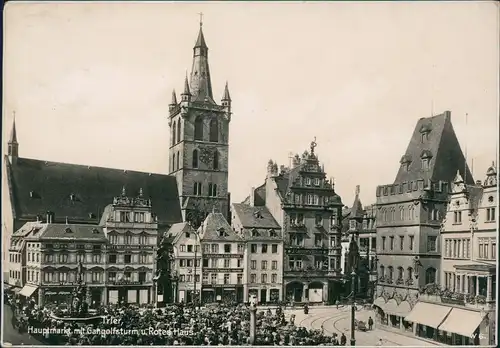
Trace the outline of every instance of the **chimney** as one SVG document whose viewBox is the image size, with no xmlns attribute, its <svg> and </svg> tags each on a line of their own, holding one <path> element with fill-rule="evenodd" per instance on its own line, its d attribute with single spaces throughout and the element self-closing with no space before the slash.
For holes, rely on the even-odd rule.
<svg viewBox="0 0 500 348">
<path fill-rule="evenodd" d="M 50 223 L 51 217 L 51 213 L 52 212 L 48 211 L 46 213 L 46 222 L 47 224 Z"/>
<path fill-rule="evenodd" d="M 252 208 L 255 204 L 255 187 L 253 187 L 251 188 L 250 197 L 250 206 L 252 206 Z"/>
</svg>

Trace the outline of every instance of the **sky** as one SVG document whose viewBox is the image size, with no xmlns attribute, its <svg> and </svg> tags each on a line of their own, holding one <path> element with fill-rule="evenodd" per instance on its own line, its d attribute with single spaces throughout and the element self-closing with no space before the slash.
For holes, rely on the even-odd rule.
<svg viewBox="0 0 500 348">
<path fill-rule="evenodd" d="M 193 48 L 199 29 L 199 12 L 203 13 L 203 29 L 208 47 L 214 97 L 219 102 L 227 80 L 230 88 L 233 112 L 230 129 L 229 188 L 233 202 L 239 202 L 264 181 L 269 158 L 288 166 L 290 153 L 302 153 L 316 136 L 316 151 L 329 177 L 335 177 L 336 190 L 346 205 L 352 205 L 356 184 L 361 186 L 360 198 L 364 204 L 375 203 L 375 186 L 393 183 L 417 119 L 450 110 L 454 128 L 471 165 L 475 180 L 484 180 L 486 170 L 496 158 L 498 133 L 499 31 L 498 5 L 493 2 L 475 2 L 282 3 L 115 3 L 24 3 L 8 2 L 4 10 L 3 139 L 9 135 L 15 113 L 20 157 L 161 173 L 168 173 L 168 106 L 173 88 L 181 92 L 185 74 L 191 68 Z"/>
</svg>

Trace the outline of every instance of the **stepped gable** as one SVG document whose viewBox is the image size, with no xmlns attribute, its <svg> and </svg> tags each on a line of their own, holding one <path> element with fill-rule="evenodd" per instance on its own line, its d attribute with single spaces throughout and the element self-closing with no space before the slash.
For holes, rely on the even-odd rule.
<svg viewBox="0 0 500 348">
<path fill-rule="evenodd" d="M 151 199 L 153 210 L 157 217 L 159 225 L 168 225 L 182 221 L 176 179 L 168 175 L 89 166 L 56 162 L 49 162 L 32 159 L 20 158 L 12 165 L 5 156 L 5 164 L 7 168 L 7 173 L 14 218 L 35 220 L 38 215 L 45 216 L 47 211 L 55 213 L 54 222 L 63 221 L 67 219 L 75 223 L 98 223 L 106 207 L 113 202 L 113 198 L 125 187 L 131 196 L 138 195 L 141 188 L 144 196 Z"/>
<path fill-rule="evenodd" d="M 444 113 L 436 116 L 426 118 L 422 118 L 418 121 L 405 154 L 401 157 L 401 165 L 405 162 L 410 162 L 408 170 L 402 165 L 399 170 L 395 179 L 394 184 L 399 184 L 419 180 L 424 180 L 452 182 L 458 169 L 468 184 L 474 184 L 473 178 L 468 166 L 465 165 L 465 159 L 451 122 L 451 112 L 445 111 Z M 422 158 L 426 157 L 430 158 L 429 170 L 422 170 Z M 463 174 L 466 169 L 466 175 Z"/>
</svg>

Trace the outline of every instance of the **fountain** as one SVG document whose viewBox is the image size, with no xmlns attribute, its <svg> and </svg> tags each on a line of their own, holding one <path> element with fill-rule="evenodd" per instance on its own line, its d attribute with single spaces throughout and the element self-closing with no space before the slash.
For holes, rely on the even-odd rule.
<svg viewBox="0 0 500 348">
<path fill-rule="evenodd" d="M 78 264 L 77 273 L 77 284 L 72 293 L 72 298 L 68 313 L 56 315 L 52 312 L 51 317 L 57 320 L 73 322 L 90 322 L 98 320 L 102 320 L 103 316 L 90 314 L 89 311 L 89 305 L 86 299 L 88 290 L 86 285 L 84 281 L 84 272 L 81 260 Z"/>
</svg>

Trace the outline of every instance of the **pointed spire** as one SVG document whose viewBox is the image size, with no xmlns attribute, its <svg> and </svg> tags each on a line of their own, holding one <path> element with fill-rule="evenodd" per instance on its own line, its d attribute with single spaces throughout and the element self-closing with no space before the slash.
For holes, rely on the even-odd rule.
<svg viewBox="0 0 500 348">
<path fill-rule="evenodd" d="M 228 87 L 228 82 L 226 81 L 224 92 L 223 96 L 222 101 L 231 101 L 231 99 Z"/>
<path fill-rule="evenodd" d="M 9 143 L 13 144 L 17 144 L 17 134 L 15 120 L 15 112 L 14 110 L 13 115 L 14 115 L 12 127 L 11 134 L 10 138 Z"/>
<path fill-rule="evenodd" d="M 360 185 L 356 185 L 355 196 L 358 197 L 359 197 L 360 189 Z"/>
<path fill-rule="evenodd" d="M 186 74 L 184 86 L 184 90 L 183 95 L 189 95 L 187 96 L 191 95 L 189 85 L 187 74 L 186 72 Z"/>
<path fill-rule="evenodd" d="M 357 185 L 356 188 L 355 193 L 355 197 L 351 211 L 351 218 L 362 218 L 364 214 L 363 207 L 360 200 L 359 196 L 360 190 L 360 185 Z"/>
<path fill-rule="evenodd" d="M 175 89 L 173 89 L 172 94 L 172 98 L 170 106 L 171 105 L 177 105 L 177 101 Z"/>
<path fill-rule="evenodd" d="M 195 45 L 193 49 L 193 61 L 190 80 L 191 93 L 193 97 L 193 101 L 203 103 L 216 104 L 213 99 L 210 71 L 208 61 L 208 48 L 205 41 L 202 26 L 202 21 L 200 21 L 200 27 L 198 37 Z"/>
</svg>

